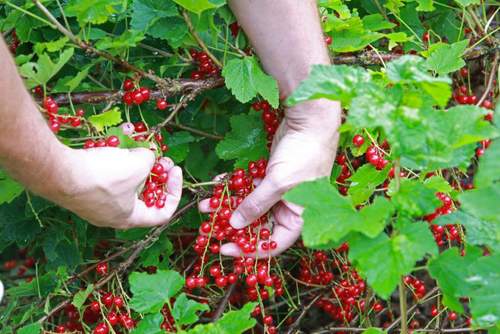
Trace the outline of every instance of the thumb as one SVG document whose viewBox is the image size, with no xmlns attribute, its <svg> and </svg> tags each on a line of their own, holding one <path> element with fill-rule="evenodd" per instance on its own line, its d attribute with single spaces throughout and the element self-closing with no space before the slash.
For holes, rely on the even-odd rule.
<svg viewBox="0 0 500 334">
<path fill-rule="evenodd" d="M 233 213 L 231 217 L 230 222 L 233 228 L 238 229 L 243 228 L 262 216 L 275 204 L 281 200 L 281 194 L 270 176 L 268 176 L 262 180 L 262 181 L 242 202 Z"/>
</svg>

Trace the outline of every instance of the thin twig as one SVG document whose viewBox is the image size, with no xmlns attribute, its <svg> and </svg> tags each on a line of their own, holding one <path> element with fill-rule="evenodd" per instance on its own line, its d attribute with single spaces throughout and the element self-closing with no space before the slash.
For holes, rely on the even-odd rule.
<svg viewBox="0 0 500 334">
<path fill-rule="evenodd" d="M 236 287 L 236 284 L 232 284 L 229 288 L 225 293 L 211 320 L 211 322 L 214 322 L 220 318 L 224 312 L 225 309 L 230 297 L 234 291 Z"/>
<path fill-rule="evenodd" d="M 220 62 L 209 50 L 203 41 L 196 32 L 187 12 L 183 10 L 183 17 L 188 27 L 189 31 L 198 44 L 213 62 L 220 68 L 222 68 L 222 64 Z"/>
<path fill-rule="evenodd" d="M 496 76 L 498 68 L 499 53 L 498 50 L 495 54 L 494 60 L 493 61 L 491 70 L 487 84 L 487 85 L 483 94 L 477 103 L 476 106 L 481 106 L 488 96 L 488 95 L 492 88 L 495 76 Z"/>
<path fill-rule="evenodd" d="M 314 334 L 324 334 L 338 332 L 363 332 L 369 328 L 364 328 L 342 327 L 329 327 L 329 328 L 311 333 Z M 474 329 L 469 327 L 470 328 L 464 328 L 442 329 L 415 329 L 419 332 L 440 333 L 456 333 L 469 332 L 478 331 L 478 329 Z M 379 328 L 383 331 L 385 329 Z"/>
<path fill-rule="evenodd" d="M 288 329 L 287 334 L 292 334 L 295 329 L 299 326 L 301 321 L 303 318 L 314 304 L 321 298 L 322 298 L 324 294 L 319 294 L 308 303 L 302 310 L 300 314 Z"/>
</svg>

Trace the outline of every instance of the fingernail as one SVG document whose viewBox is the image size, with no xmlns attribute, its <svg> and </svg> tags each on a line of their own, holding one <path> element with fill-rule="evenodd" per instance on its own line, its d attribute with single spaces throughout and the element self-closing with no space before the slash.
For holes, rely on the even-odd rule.
<svg viewBox="0 0 500 334">
<path fill-rule="evenodd" d="M 243 216 L 237 211 L 234 211 L 232 215 L 230 221 L 231 226 L 236 229 L 240 229 L 244 227 L 246 222 Z"/>
</svg>

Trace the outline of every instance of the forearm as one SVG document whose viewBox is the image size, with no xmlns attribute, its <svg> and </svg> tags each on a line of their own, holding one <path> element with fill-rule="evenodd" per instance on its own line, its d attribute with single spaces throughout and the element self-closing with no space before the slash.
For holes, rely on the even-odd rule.
<svg viewBox="0 0 500 334">
<path fill-rule="evenodd" d="M 60 143 L 50 130 L 24 85 L 17 72 L 16 67 L 4 41 L 0 37 L 0 67 L 3 73 L 0 77 L 0 167 L 6 170 L 11 175 L 31 190 L 46 197 L 53 199 L 61 189 L 67 175 L 64 163 L 64 157 L 69 150 L 64 145 Z"/>
<path fill-rule="evenodd" d="M 307 77 L 312 65 L 317 64 L 329 64 L 330 62 L 320 23 L 319 14 L 315 0 L 230 0 L 230 6 L 259 56 L 263 65 L 267 72 L 277 79 L 282 95 L 287 96 L 296 88 L 299 83 Z"/>
</svg>

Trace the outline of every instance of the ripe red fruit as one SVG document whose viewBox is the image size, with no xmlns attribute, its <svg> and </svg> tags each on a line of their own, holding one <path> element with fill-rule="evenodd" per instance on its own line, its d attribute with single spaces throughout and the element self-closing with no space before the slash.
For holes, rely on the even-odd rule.
<svg viewBox="0 0 500 334">
<path fill-rule="evenodd" d="M 93 332 L 95 334 L 108 334 L 109 332 L 109 328 L 107 324 L 105 323 L 99 323 L 95 328 Z"/>
<path fill-rule="evenodd" d="M 138 105 L 142 104 L 145 100 L 145 98 L 141 92 L 140 90 L 135 90 L 137 91 L 132 92 L 132 99 L 134 104 Z"/>
<path fill-rule="evenodd" d="M 464 68 L 461 68 L 459 72 L 460 72 L 460 76 L 464 77 L 462 78 L 467 78 L 469 73 L 467 68 L 466 67 L 462 67 Z"/>
<path fill-rule="evenodd" d="M 448 318 L 450 321 L 454 321 L 457 320 L 458 316 L 457 313 L 453 312 L 449 312 L 448 314 Z"/>
<path fill-rule="evenodd" d="M 55 332 L 58 333 L 66 333 L 66 327 L 63 325 L 58 325 L 57 327 L 56 325 Z"/>
<path fill-rule="evenodd" d="M 107 146 L 112 147 L 118 147 L 120 143 L 120 141 L 118 137 L 113 135 L 107 138 L 106 141 Z"/>
<path fill-rule="evenodd" d="M 482 108 L 483 107 L 487 109 L 492 109 L 493 105 L 492 101 L 488 100 L 484 100 L 482 104 Z"/>
<path fill-rule="evenodd" d="M 354 146 L 359 147 L 363 145 L 365 140 L 364 140 L 363 136 L 359 135 L 355 135 L 353 138 L 352 143 L 353 141 Z"/>
<path fill-rule="evenodd" d="M 384 307 L 383 306 L 381 303 L 378 302 L 373 305 L 373 309 L 375 312 L 379 312 L 383 310 Z"/>
<path fill-rule="evenodd" d="M 429 32 L 426 32 L 422 35 L 422 39 L 424 43 L 429 42 L 430 38 L 430 36 Z"/>
<path fill-rule="evenodd" d="M 250 287 L 255 287 L 257 284 L 257 276 L 255 274 L 251 274 L 247 276 L 245 282 L 246 280 L 246 284 Z"/>
<path fill-rule="evenodd" d="M 100 274 L 98 275 L 103 276 L 107 274 L 108 272 L 108 266 L 107 262 L 101 262 L 97 264 L 96 269 L 97 274 Z"/>
<path fill-rule="evenodd" d="M 127 91 L 133 90 L 135 87 L 135 86 L 132 80 L 130 79 L 126 79 L 125 81 L 124 79 L 123 85 L 123 89 Z"/>
<path fill-rule="evenodd" d="M 168 102 L 163 99 L 159 99 L 156 101 L 156 105 L 159 110 L 165 110 L 168 106 Z"/>
<path fill-rule="evenodd" d="M 113 304 L 118 308 L 122 308 L 124 305 L 123 299 L 119 296 L 115 296 L 113 299 Z"/>
<path fill-rule="evenodd" d="M 331 36 L 327 36 L 325 39 L 325 43 L 328 45 L 331 45 L 333 41 L 332 37 Z"/>
<path fill-rule="evenodd" d="M 114 326 L 118 323 L 119 319 L 118 315 L 114 312 L 112 311 L 108 313 L 107 318 L 107 319 L 112 326 Z"/>
<path fill-rule="evenodd" d="M 149 89 L 145 87 L 141 87 L 139 90 L 143 97 L 143 102 L 145 102 L 149 100 L 150 98 L 150 91 Z"/>
<path fill-rule="evenodd" d="M 264 324 L 269 326 L 273 324 L 273 317 L 270 315 L 268 315 L 263 318 L 263 322 Z"/>
<path fill-rule="evenodd" d="M 99 302 L 95 301 L 91 302 L 90 306 L 89 306 L 92 311 L 96 313 L 100 312 L 100 306 Z"/>
</svg>

